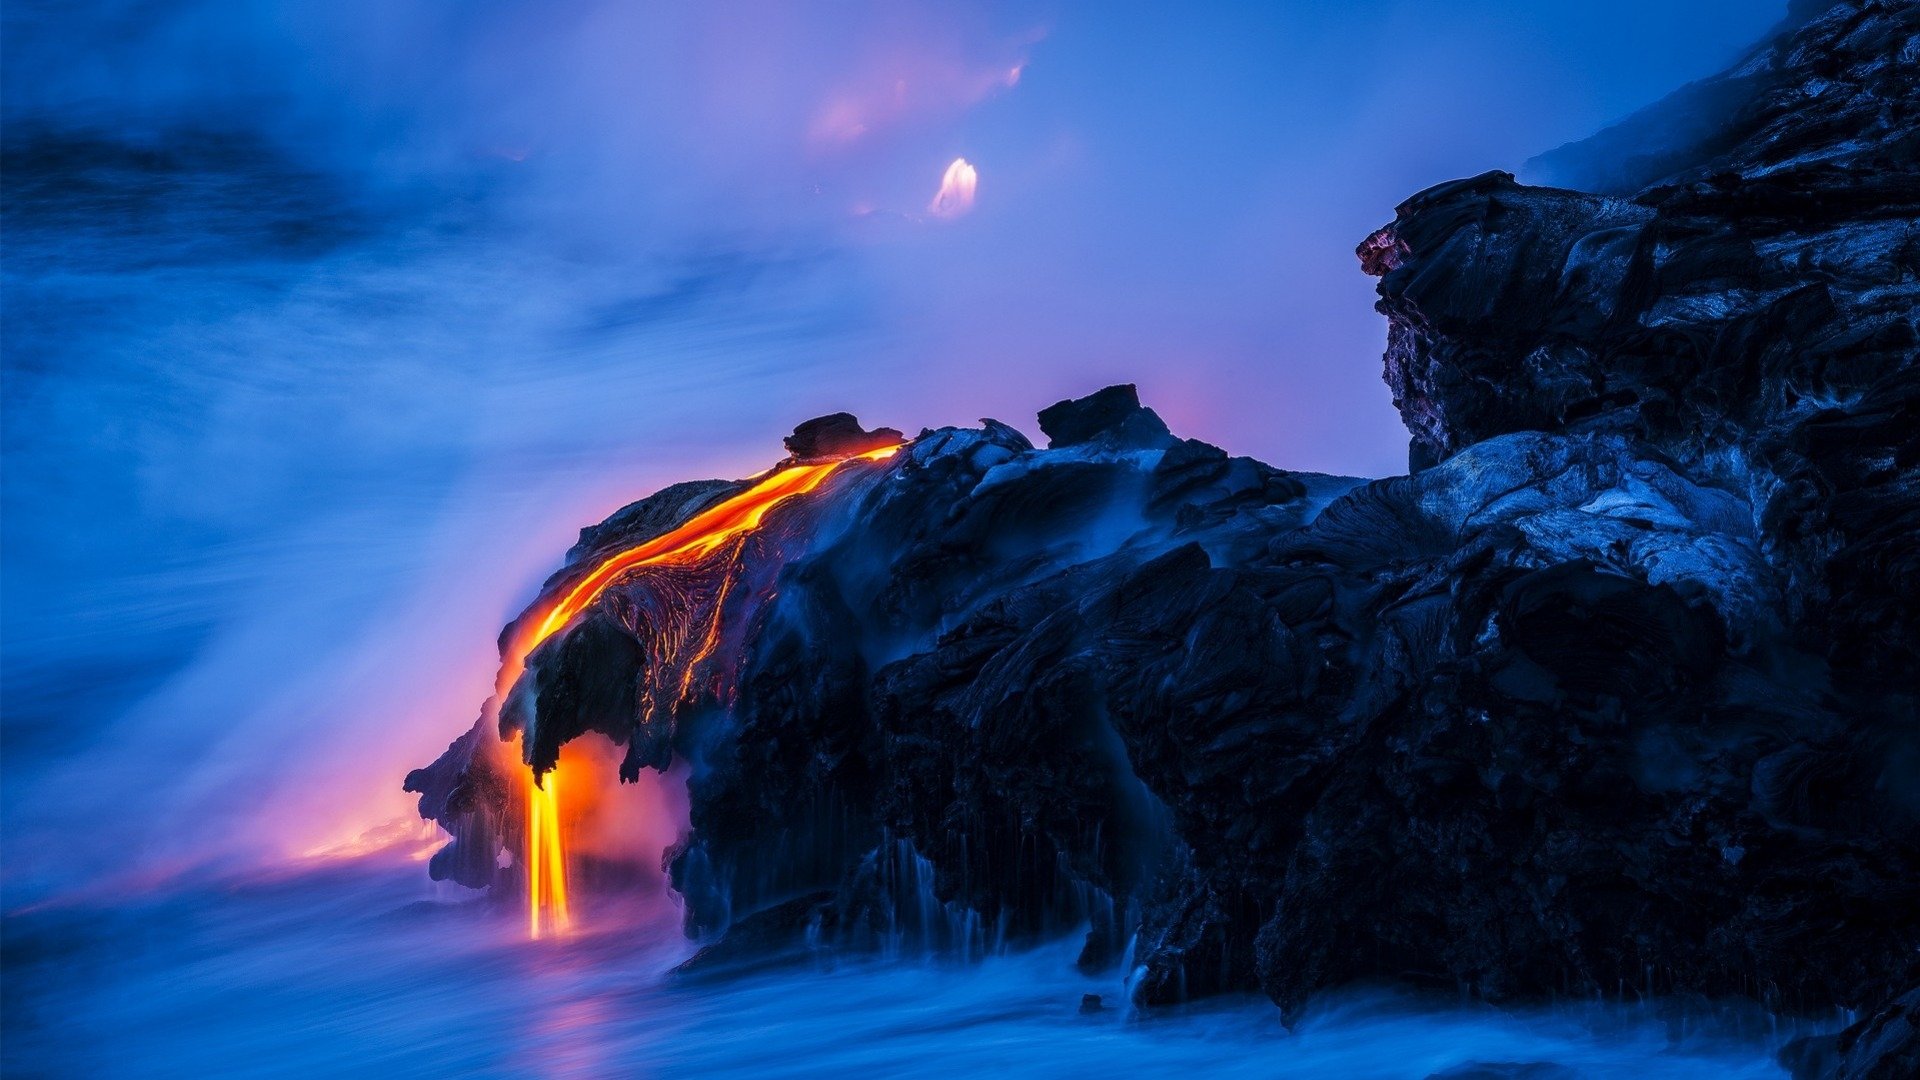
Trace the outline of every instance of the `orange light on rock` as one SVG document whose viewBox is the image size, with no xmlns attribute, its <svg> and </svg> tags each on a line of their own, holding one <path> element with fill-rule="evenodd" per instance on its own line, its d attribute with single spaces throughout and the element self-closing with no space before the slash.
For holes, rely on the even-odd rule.
<svg viewBox="0 0 1920 1080">
<path fill-rule="evenodd" d="M 765 474 L 751 487 L 699 513 L 669 532 L 607 557 L 544 609 L 529 611 L 517 625 L 496 680 L 496 698 L 503 705 L 525 671 L 526 660 L 531 652 L 589 607 L 620 577 L 644 566 L 696 564 L 732 540 L 754 530 L 775 506 L 816 489 L 846 462 L 883 460 L 899 452 L 896 444 L 835 461 L 797 464 Z M 540 775 L 527 770 L 525 795 L 527 803 L 525 853 L 530 938 L 564 933 L 572 927 L 563 832 L 564 812 L 558 784 L 558 767 Z M 694 665 L 712 651 L 719 637 L 719 606 L 699 646 Z M 683 693 L 691 684 L 683 680 Z"/>
</svg>

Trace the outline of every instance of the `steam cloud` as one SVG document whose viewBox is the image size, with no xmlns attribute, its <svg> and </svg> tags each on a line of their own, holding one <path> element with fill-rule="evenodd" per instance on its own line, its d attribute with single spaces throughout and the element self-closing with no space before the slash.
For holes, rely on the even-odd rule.
<svg viewBox="0 0 1920 1080">
<path fill-rule="evenodd" d="M 4 578 L 7 902 L 132 868 L 145 872 L 231 857 L 251 862 L 350 842 L 409 811 L 392 778 L 436 752 L 488 683 L 496 656 L 484 631 L 520 608 L 582 523 L 673 479 L 761 470 L 796 419 L 842 409 L 910 428 L 1004 416 L 1108 382 L 1139 381 L 1178 429 L 1293 467 L 1378 475 L 1399 467 L 1403 435 L 1376 374 L 1380 327 L 1348 252 L 1406 190 L 1550 147 L 1710 69 L 1778 13 L 1734 0 L 1673 12 L 1651 1 L 1530 15 L 1490 38 L 1448 14 L 1294 6 L 1192 15 L 867 4 L 810 12 L 780 3 L 638 6 L 590 0 L 454 9 L 438 5 L 16 0 L 5 7 L 6 233 Z M 924 221 L 929 176 L 962 150 L 992 168 L 993 198 L 945 228 Z M 1417 54 L 1428 63 L 1353 76 L 1352 57 Z M 1543 54 L 1577 54 L 1582 68 L 1541 68 Z"/>
</svg>

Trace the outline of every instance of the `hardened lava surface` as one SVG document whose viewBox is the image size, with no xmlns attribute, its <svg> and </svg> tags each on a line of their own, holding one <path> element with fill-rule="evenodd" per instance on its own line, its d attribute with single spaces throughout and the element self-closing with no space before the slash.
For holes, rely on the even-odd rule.
<svg viewBox="0 0 1920 1080">
<path fill-rule="evenodd" d="M 1410 475 L 1370 481 L 1289 472 L 1174 434 L 1124 386 L 1042 411 L 1043 448 L 1004 423 L 923 431 L 892 457 L 847 467 L 710 564 L 632 577 L 529 659 L 534 713 L 499 722 L 558 742 L 592 732 L 627 747 L 627 771 L 686 763 L 692 829 L 667 859 L 709 963 L 822 940 L 850 948 L 910 939 L 958 952 L 1085 929 L 1088 969 L 1135 965 L 1142 1004 L 1258 989 L 1291 1014 L 1324 987 L 1382 977 L 1510 1000 L 1568 994 L 1745 996 L 1782 1010 L 1861 1009 L 1859 1025 L 1789 1050 L 1801 1076 L 1911 1076 L 1920 972 L 1920 542 L 1920 136 L 1920 4 L 1854 0 L 1808 7 L 1731 71 L 1548 161 L 1559 175 L 1591 174 L 1595 192 L 1527 186 L 1496 172 L 1420 192 L 1358 249 L 1390 327 L 1384 374 L 1411 435 Z M 434 872 L 487 885 L 513 829 L 484 724 L 408 783 L 457 835 Z M 672 487 L 585 531 L 558 583 L 603 551 L 664 532 L 742 485 L 713 482 Z M 894 438 L 835 416 L 796 431 L 795 461 Z M 696 669 L 660 670 L 661 639 L 717 628 Z"/>
</svg>

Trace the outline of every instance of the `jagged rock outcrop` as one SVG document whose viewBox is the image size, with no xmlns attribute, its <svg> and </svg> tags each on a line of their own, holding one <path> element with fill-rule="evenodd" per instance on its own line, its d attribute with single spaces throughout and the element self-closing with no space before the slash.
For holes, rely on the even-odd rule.
<svg viewBox="0 0 1920 1080">
<path fill-rule="evenodd" d="M 794 459 L 803 461 L 851 456 L 904 442 L 904 435 L 896 429 L 882 427 L 868 432 L 852 414 L 842 412 L 812 419 L 797 426 L 794 432 L 784 440 L 784 444 Z"/>
<path fill-rule="evenodd" d="M 1865 1026 L 1796 1052 L 1806 1075 L 1868 1076 L 1914 1055 L 1909 989 L 1920 981 L 1920 641 L 1913 605 L 1920 587 L 1920 182 L 1912 125 L 1920 20 L 1916 5 L 1853 0 L 1800 19 L 1715 93 L 1729 119 L 1719 135 L 1661 151 L 1666 173 L 1629 192 L 1528 188 L 1497 172 L 1421 192 L 1359 248 L 1390 325 L 1385 374 L 1412 435 L 1412 474 L 1370 482 L 1286 472 L 1174 434 L 1125 386 L 1043 410 L 1044 450 L 1004 423 L 923 432 L 892 459 L 835 478 L 711 565 L 625 581 L 529 658 L 541 739 L 598 732 L 629 747 L 625 772 L 687 761 L 692 830 L 669 858 L 695 932 L 758 952 L 809 934 L 848 946 L 913 940 L 966 952 L 1085 926 L 1088 969 L 1132 963 L 1131 993 L 1143 1004 L 1258 987 L 1291 1012 L 1322 987 L 1379 976 L 1462 989 L 1494 999 L 1691 992 L 1750 996 L 1779 1009 L 1867 1009 Z M 739 485 L 672 488 L 584 534 L 575 561 L 670 530 Z M 490 789 L 461 744 L 408 782 L 442 821 Z M 796 458 L 857 451 L 831 417 L 788 442 Z M 661 668 L 689 621 L 716 627 L 696 669 Z M 470 853 L 435 870 L 480 872 Z"/>
<path fill-rule="evenodd" d="M 1789 1044 L 1780 1056 L 1798 1080 L 1903 1080 L 1920 1074 L 1920 988 L 1878 1007 L 1870 1014 L 1837 1034 L 1802 1038 Z"/>
<path fill-rule="evenodd" d="M 1041 411 L 1037 419 L 1043 433 L 1049 437 L 1049 448 L 1078 446 L 1097 442 L 1162 450 L 1176 441 L 1157 414 L 1140 404 L 1136 388 L 1131 384 L 1109 387 L 1081 399 L 1061 401 Z"/>
<path fill-rule="evenodd" d="M 1875 664 L 1883 675 L 1911 669 L 1920 657 L 1895 605 L 1920 592 L 1920 551 L 1905 539 L 1917 525 L 1911 473 L 1920 449 L 1914 402 L 1920 399 L 1920 329 L 1920 4 L 1839 3 L 1754 54 L 1728 82 L 1739 89 L 1720 132 L 1664 159 L 1679 170 L 1628 196 L 1524 187 L 1502 172 L 1446 184 L 1417 195 L 1360 248 L 1365 269 L 1380 276 L 1381 310 L 1391 320 L 1386 376 L 1411 435 L 1416 465 L 1440 460 L 1482 440 L 1511 431 L 1621 431 L 1693 471 L 1746 491 L 1784 571 L 1804 570 L 1792 602 L 1839 619 L 1806 626 L 1838 661 Z"/>
</svg>

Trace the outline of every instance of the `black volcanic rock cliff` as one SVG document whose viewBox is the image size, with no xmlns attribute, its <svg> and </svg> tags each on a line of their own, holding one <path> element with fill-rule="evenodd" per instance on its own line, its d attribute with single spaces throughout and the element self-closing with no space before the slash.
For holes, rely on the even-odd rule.
<svg viewBox="0 0 1920 1080">
<path fill-rule="evenodd" d="M 1920 626 L 1920 326 L 1920 175 L 1913 136 L 1920 7 L 1868 0 L 1805 17 L 1719 89 L 1720 134 L 1662 152 L 1665 174 L 1605 195 L 1525 186 L 1497 172 L 1419 193 L 1359 249 L 1390 325 L 1385 374 L 1412 436 L 1412 475 L 1366 482 L 1282 471 L 1173 434 L 1124 386 L 1043 411 L 1044 450 L 1004 424 L 923 432 L 894 458 L 836 478 L 742 549 L 714 617 L 725 638 L 669 709 L 643 693 L 659 660 L 645 580 L 620 585 L 564 637 L 534 653 L 540 732 L 599 733 L 628 747 L 628 770 L 688 761 L 692 831 L 669 857 L 695 933 L 759 949 L 806 933 L 852 946 L 908 938 L 965 952 L 1087 927 L 1083 966 L 1114 970 L 1129 955 L 1140 1003 L 1258 988 L 1292 1011 L 1318 989 L 1368 977 L 1463 988 L 1492 999 L 1686 992 L 1748 996 L 1780 1009 L 1868 1009 L 1858 1029 L 1794 1049 L 1805 1075 L 1893 1076 L 1913 1052 L 1912 988 L 1920 984 Z M 510 842 L 510 814 L 475 832 L 498 778 L 469 744 L 409 781 L 470 848 Z M 660 532 L 738 486 L 679 486 L 586 533 L 572 559 Z M 481 883 L 492 861 L 449 854 L 435 872 Z M 796 434 L 804 448 L 843 435 L 851 419 L 829 418 Z"/>
</svg>

